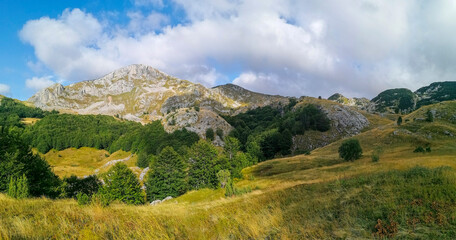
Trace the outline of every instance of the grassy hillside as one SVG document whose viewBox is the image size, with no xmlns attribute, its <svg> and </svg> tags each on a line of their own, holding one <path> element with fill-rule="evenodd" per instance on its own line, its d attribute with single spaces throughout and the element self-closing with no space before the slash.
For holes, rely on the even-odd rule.
<svg viewBox="0 0 456 240">
<path fill-rule="evenodd" d="M 231 238 L 276 239 L 326 239 L 392 237 L 411 239 L 451 239 L 456 233 L 456 144 L 453 136 L 444 132 L 456 133 L 453 117 L 456 102 L 446 102 L 429 106 L 404 117 L 404 123 L 400 126 L 390 122 L 385 125 L 379 125 L 356 136 L 362 146 L 364 154 L 362 158 L 353 162 L 345 162 L 338 157 L 337 151 L 341 140 L 322 148 L 314 150 L 311 154 L 271 160 L 243 170 L 245 178 L 235 184 L 238 189 L 244 189 L 246 194 L 225 199 L 223 189 L 191 191 L 182 196 L 156 206 L 131 206 L 116 204 L 103 208 L 97 205 L 80 206 L 73 200 L 54 200 L 40 199 L 14 200 L 0 194 L 0 238 L 8 239 L 23 238 L 73 238 L 90 239 L 105 238 L 130 239 L 134 238 L 161 239 L 227 239 Z M 429 110 L 435 111 L 435 122 L 429 122 L 418 120 Z M 416 146 L 430 146 L 433 151 L 426 153 L 413 153 Z M 380 152 L 380 162 L 372 162 L 371 155 L 375 151 Z M 102 154 L 95 151 L 87 156 Z M 435 131 L 444 127 L 445 131 Z"/>
<path fill-rule="evenodd" d="M 71 148 L 60 151 L 52 150 L 45 154 L 40 154 L 51 166 L 56 174 L 61 177 L 67 177 L 74 175 L 81 177 L 91 175 L 97 173 L 102 173 L 107 171 L 111 167 L 107 165 L 107 163 L 114 160 L 130 158 L 124 162 L 130 167 L 134 167 L 136 164 L 137 156 L 121 150 L 111 154 L 105 150 L 101 150 L 85 147 L 77 149 Z"/>
</svg>

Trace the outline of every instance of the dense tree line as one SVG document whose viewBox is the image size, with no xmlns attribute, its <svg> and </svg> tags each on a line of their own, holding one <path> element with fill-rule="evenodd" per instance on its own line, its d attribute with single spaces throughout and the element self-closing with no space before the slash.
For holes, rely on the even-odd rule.
<svg viewBox="0 0 456 240">
<path fill-rule="evenodd" d="M 114 141 L 118 139 L 124 134 L 130 131 L 141 128 L 141 124 L 135 122 L 125 121 L 126 122 L 119 121 L 110 116 L 94 115 L 79 115 L 61 114 L 59 115 L 50 115 L 45 117 L 32 126 L 28 127 L 24 133 L 25 139 L 29 141 L 32 146 L 37 148 L 40 152 L 45 153 L 52 149 L 61 150 L 72 147 L 78 148 L 83 147 L 93 147 L 99 149 L 108 149 Z"/>
<path fill-rule="evenodd" d="M 316 106 L 311 104 L 304 106 L 294 107 L 296 101 L 290 101 L 289 105 L 284 107 L 276 108 L 269 106 L 255 109 L 233 116 L 223 116 L 235 129 L 229 135 L 239 139 L 241 146 L 241 150 L 248 152 L 252 155 L 257 157 L 260 161 L 272 158 L 278 155 L 287 155 L 291 153 L 292 139 L 293 136 L 303 134 L 308 130 L 327 131 L 330 127 L 330 122 L 326 115 L 321 109 Z"/>
<path fill-rule="evenodd" d="M 143 126 L 139 123 L 128 121 L 119 121 L 112 117 L 100 115 L 79 115 L 62 114 L 58 115 L 50 115 L 45 117 L 32 126 L 27 128 L 24 132 L 24 137 L 32 146 L 37 148 L 40 152 L 45 153 L 52 149 L 61 150 L 72 147 L 76 148 L 85 147 L 93 147 L 99 149 L 105 149 L 114 152 L 118 150 L 137 152 L 144 152 L 147 154 L 157 154 L 160 150 L 166 146 L 172 146 L 177 149 L 181 146 L 189 146 L 199 139 L 198 134 L 184 130 L 179 130 L 170 134 L 166 132 L 160 122 L 156 121 Z"/>
</svg>

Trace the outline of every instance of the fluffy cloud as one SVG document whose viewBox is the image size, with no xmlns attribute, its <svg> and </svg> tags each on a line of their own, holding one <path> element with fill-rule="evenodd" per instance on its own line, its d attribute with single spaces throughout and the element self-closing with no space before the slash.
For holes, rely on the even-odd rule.
<svg viewBox="0 0 456 240">
<path fill-rule="evenodd" d="M 170 25 L 170 17 L 158 12 L 130 11 L 126 13 L 130 20 L 128 24 L 121 26 L 109 22 L 105 23 L 94 16 L 78 9 L 66 10 L 57 18 L 44 18 L 28 21 L 20 32 L 23 41 L 33 46 L 38 61 L 50 69 L 60 78 L 77 81 L 98 77 L 122 66 L 134 63 L 148 64 L 173 75 L 209 86 L 228 81 L 231 75 L 238 73 L 233 82 L 249 89 L 273 94 L 292 95 L 328 96 L 337 91 L 352 96 L 363 96 L 372 97 L 380 91 L 392 87 L 408 87 L 413 89 L 434 81 L 455 80 L 456 42 L 456 4 L 449 0 L 442 0 L 429 2 L 413 1 L 388 2 L 379 0 L 319 1 L 274 0 L 256 1 L 252 0 L 236 1 L 229 0 L 195 1 L 174 0 L 171 5 L 184 11 L 187 19 L 182 24 Z M 151 0 L 135 0 L 135 6 L 153 5 L 159 8 L 164 6 L 163 1 Z"/>
<path fill-rule="evenodd" d="M 50 86 L 57 83 L 51 80 L 54 77 L 50 76 L 46 76 L 44 77 L 34 77 L 30 79 L 27 79 L 25 83 L 26 83 L 26 87 L 37 91 Z"/>
<path fill-rule="evenodd" d="M 5 95 L 6 95 L 10 94 L 10 90 L 11 90 L 9 85 L 3 84 L 0 83 L 0 94 Z"/>
</svg>

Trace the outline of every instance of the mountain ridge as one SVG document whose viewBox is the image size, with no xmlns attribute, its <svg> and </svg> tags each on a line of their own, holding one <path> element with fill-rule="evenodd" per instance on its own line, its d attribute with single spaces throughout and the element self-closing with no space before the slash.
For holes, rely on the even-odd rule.
<svg viewBox="0 0 456 240">
<path fill-rule="evenodd" d="M 338 93 L 331 95 L 328 99 L 344 105 L 354 106 L 362 110 L 365 110 L 372 113 L 409 113 L 423 106 L 450 100 L 456 100 L 456 81 L 445 81 L 441 82 L 435 82 L 420 88 L 414 92 L 406 88 L 400 88 L 388 89 L 381 92 L 375 97 L 369 101 L 367 98 L 348 98 Z M 365 99 L 364 104 L 359 103 L 360 99 Z"/>
</svg>

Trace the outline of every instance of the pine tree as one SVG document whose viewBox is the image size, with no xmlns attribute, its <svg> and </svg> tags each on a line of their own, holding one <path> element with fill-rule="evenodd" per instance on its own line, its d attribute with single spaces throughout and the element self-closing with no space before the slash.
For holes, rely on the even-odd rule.
<svg viewBox="0 0 456 240">
<path fill-rule="evenodd" d="M 187 189 L 186 176 L 186 164 L 180 155 L 171 147 L 165 147 L 161 152 L 152 166 L 151 171 L 149 171 L 146 182 L 146 191 L 148 200 L 151 201 L 164 198 L 168 196 L 176 197 L 185 193 Z"/>
<path fill-rule="evenodd" d="M 26 177 L 24 173 L 23 176 L 18 178 L 17 183 L 17 193 L 16 198 L 21 199 L 28 198 L 29 196 L 29 190 L 27 177 Z"/>
<path fill-rule="evenodd" d="M 11 176 L 10 181 L 8 188 L 8 195 L 11 197 L 16 198 L 17 194 L 17 187 L 16 180 L 13 176 L 12 178 Z"/>
<path fill-rule="evenodd" d="M 189 184 L 192 189 L 198 189 L 206 187 L 217 187 L 217 179 L 216 174 L 219 169 L 216 165 L 217 165 L 218 153 L 216 148 L 210 143 L 201 139 L 200 141 L 192 146 L 189 152 Z"/>
<path fill-rule="evenodd" d="M 29 189 L 27 179 L 27 178 L 24 173 L 22 177 L 16 178 L 12 177 L 10 178 L 10 182 L 8 188 L 8 192 L 7 194 L 11 197 L 19 199 L 23 199 L 29 197 Z"/>
<path fill-rule="evenodd" d="M 109 170 L 103 178 L 105 185 L 100 189 L 100 193 L 104 196 L 111 201 L 118 200 L 128 204 L 134 204 L 136 205 L 145 203 L 145 196 L 140 184 L 135 174 L 123 163 L 117 163 Z"/>
<path fill-rule="evenodd" d="M 225 195 L 226 197 L 230 197 L 234 195 L 235 191 L 235 190 L 232 180 L 229 178 L 226 185 L 225 190 Z"/>
<path fill-rule="evenodd" d="M 400 126 L 401 125 L 403 120 L 401 116 L 399 116 L 397 120 L 397 125 Z"/>
</svg>

